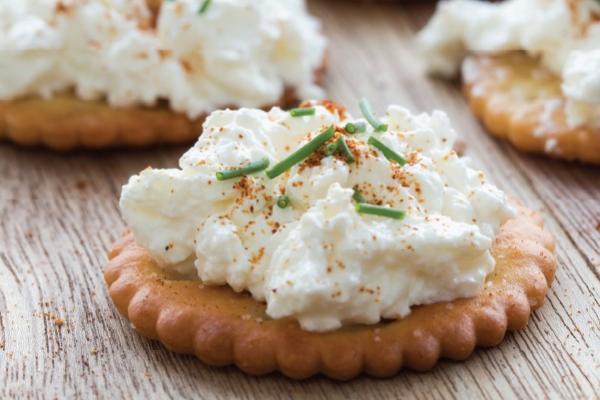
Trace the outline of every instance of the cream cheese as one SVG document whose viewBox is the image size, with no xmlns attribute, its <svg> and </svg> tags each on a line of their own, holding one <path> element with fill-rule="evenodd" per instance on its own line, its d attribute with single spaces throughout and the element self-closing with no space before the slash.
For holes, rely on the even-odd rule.
<svg viewBox="0 0 600 400">
<path fill-rule="evenodd" d="M 152 27 L 151 13 L 143 0 L 0 0 L 0 100 L 11 100 L 25 96 L 38 95 L 48 98 L 57 92 L 72 89 L 84 100 L 106 99 L 112 106 L 155 105 L 158 100 L 167 99 L 173 110 L 195 117 L 227 105 L 258 107 L 276 103 L 282 96 L 286 87 L 294 88 L 300 98 L 321 97 L 321 89 L 314 84 L 315 73 L 323 61 L 326 43 L 317 20 L 308 14 L 303 0 L 213 0 L 203 14 L 198 11 L 204 0 L 176 0 L 163 2 L 156 27 Z"/>
<path fill-rule="evenodd" d="M 242 178 L 220 181 L 215 178 L 216 171 L 243 166 L 266 157 L 274 165 L 331 125 L 341 127 L 354 119 L 338 107 L 316 105 L 315 116 L 295 117 L 277 107 L 265 112 L 253 109 L 213 111 L 204 124 L 204 131 L 195 145 L 181 159 L 177 169 L 147 169 L 131 178 L 123 188 L 120 205 L 124 218 L 139 244 L 145 247 L 162 266 L 197 276 L 206 284 L 231 286 L 236 291 L 248 290 L 256 300 L 267 302 L 267 314 L 273 318 L 290 317 L 297 319 L 304 329 L 318 331 L 332 330 L 349 323 L 375 324 L 382 318 L 400 318 L 409 314 L 411 306 L 474 296 L 480 291 L 494 264 L 490 250 L 499 227 L 515 213 L 504 194 L 486 180 L 484 173 L 471 168 L 468 159 L 458 157 L 452 149 L 456 134 L 444 112 L 414 115 L 400 106 L 390 106 L 382 119 L 390 126 L 386 133 L 376 133 L 370 126 L 367 132 L 344 136 L 357 161 L 349 165 L 342 157 L 319 153 L 274 179 L 261 172 Z M 354 188 L 360 190 L 366 201 L 403 210 L 407 214 L 403 220 L 357 213 L 353 199 Z M 372 135 L 408 159 L 403 167 L 392 162 L 366 141 Z M 274 203 L 283 192 L 290 198 L 290 205 L 282 209 Z"/>
<path fill-rule="evenodd" d="M 600 80 L 599 56 L 600 48 L 600 4 L 595 0 L 509 0 L 499 3 L 492 3 L 473 0 L 452 0 L 439 3 L 437 10 L 428 25 L 419 33 L 418 40 L 427 69 L 431 72 L 447 76 L 455 75 L 463 58 L 470 52 L 483 53 L 500 53 L 508 51 L 524 50 L 533 57 L 539 57 L 544 66 L 561 78 L 563 82 L 563 91 L 568 103 L 568 123 L 573 127 L 587 124 L 600 125 L 600 98 L 598 89 Z"/>
</svg>

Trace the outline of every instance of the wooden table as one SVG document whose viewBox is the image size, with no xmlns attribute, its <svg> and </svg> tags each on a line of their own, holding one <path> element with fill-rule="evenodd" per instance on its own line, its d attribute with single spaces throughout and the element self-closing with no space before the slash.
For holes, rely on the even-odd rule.
<svg viewBox="0 0 600 400">
<path fill-rule="evenodd" d="M 341 1 L 315 1 L 311 3 L 313 12 L 321 17 L 331 41 L 331 65 L 327 85 L 330 97 L 351 105 L 355 113 L 357 98 L 366 95 L 379 110 L 392 101 L 423 112 L 439 108 L 448 112 L 466 143 L 466 153 L 488 172 L 501 188 L 522 198 L 531 207 L 542 212 L 558 243 L 559 268 L 545 304 L 532 318 L 527 330 L 509 335 L 498 348 L 475 351 L 471 358 L 461 363 L 443 361 L 430 373 L 403 372 L 393 379 L 379 380 L 364 377 L 342 384 L 320 377 L 297 383 L 276 374 L 259 378 L 246 376 L 233 368 L 208 368 L 192 357 L 171 354 L 157 343 L 141 338 L 115 310 L 108 298 L 102 275 L 106 248 L 124 230 L 117 203 L 121 186 L 129 176 L 149 165 L 156 167 L 174 166 L 185 147 L 128 151 L 124 150 L 94 153 L 53 154 L 43 150 L 23 150 L 7 144 L 0 145 L 0 217 L 0 397 L 89 398 L 144 398 L 151 397 L 219 399 L 240 398 L 449 398 L 600 398 L 600 169 L 519 154 L 506 144 L 488 137 L 470 114 L 456 85 L 423 77 L 412 36 L 431 12 L 431 6 L 415 4 L 404 8 L 393 3 L 379 6 Z"/>
</svg>

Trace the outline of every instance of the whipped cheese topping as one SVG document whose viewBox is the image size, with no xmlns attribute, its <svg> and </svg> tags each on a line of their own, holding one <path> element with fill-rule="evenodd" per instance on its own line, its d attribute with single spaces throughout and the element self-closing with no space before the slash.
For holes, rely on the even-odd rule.
<svg viewBox="0 0 600 400">
<path fill-rule="evenodd" d="M 0 0 L 0 100 L 10 100 L 31 95 L 50 97 L 57 92 L 73 89 L 79 97 L 88 100 L 105 98 L 112 106 L 153 105 L 160 99 L 168 100 L 173 110 L 187 114 L 191 118 L 227 105 L 258 107 L 276 103 L 282 96 L 286 87 L 294 88 L 300 97 L 320 97 L 322 91 L 314 84 L 315 72 L 322 64 L 326 44 L 317 20 L 308 15 L 304 0 L 212 0 L 205 12 L 198 12 L 204 0 L 175 0 L 163 2 L 155 25 L 145 0 Z"/>
<path fill-rule="evenodd" d="M 600 30 L 600 3 L 595 0 L 509 0 L 499 3 L 492 3 L 474 0 L 453 0 L 440 2 L 432 19 L 418 37 L 428 71 L 447 76 L 455 75 L 462 60 L 468 52 L 493 53 L 522 50 L 534 57 L 539 57 L 544 66 L 563 79 L 563 92 L 567 99 L 569 124 L 573 127 L 588 124 L 600 126 Z"/>
<path fill-rule="evenodd" d="M 229 285 L 236 291 L 248 290 L 257 300 L 266 301 L 268 315 L 274 318 L 293 317 L 307 330 L 331 330 L 348 323 L 376 323 L 382 318 L 398 318 L 408 315 L 412 306 L 477 295 L 495 264 L 490 251 L 497 230 L 514 212 L 502 191 L 487 182 L 483 172 L 471 168 L 468 159 L 460 158 L 452 149 L 456 134 L 444 112 L 414 115 L 400 106 L 390 106 L 381 121 L 388 124 L 387 132 L 376 132 L 369 126 L 365 133 L 348 134 L 342 129 L 348 121 L 356 121 L 341 108 L 327 102 L 322 105 L 314 103 L 315 115 L 295 117 L 277 107 L 267 112 L 251 109 L 215 111 L 209 116 L 198 142 L 181 158 L 178 169 L 147 169 L 131 178 L 123 188 L 120 205 L 125 220 L 132 230 L 138 243 L 148 249 L 162 266 L 195 275 L 206 284 Z M 217 172 L 246 165 L 266 157 L 273 166 L 332 125 L 338 128 L 334 138 L 344 137 L 355 159 L 350 165 L 340 154 L 327 156 L 323 146 L 308 158 L 274 179 L 269 179 L 264 171 L 222 182 L 215 178 Z M 367 202 L 402 210 L 407 214 L 403 220 L 357 213 L 353 197 L 356 188 Z M 371 135 L 408 160 L 404 166 L 390 161 L 367 141 Z M 282 209 L 275 203 L 282 193 L 289 197 L 290 205 Z"/>
</svg>

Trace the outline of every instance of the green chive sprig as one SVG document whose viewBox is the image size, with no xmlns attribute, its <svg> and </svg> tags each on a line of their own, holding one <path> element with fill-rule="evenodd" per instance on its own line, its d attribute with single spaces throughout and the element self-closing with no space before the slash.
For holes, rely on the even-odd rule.
<svg viewBox="0 0 600 400">
<path fill-rule="evenodd" d="M 353 163 L 355 161 L 354 157 L 347 144 L 343 137 L 341 137 L 336 141 L 338 151 L 344 156 L 346 162 L 349 164 Z"/>
<path fill-rule="evenodd" d="M 373 136 L 370 136 L 368 140 L 368 144 L 372 145 L 382 152 L 383 154 L 388 160 L 397 162 L 398 164 L 402 166 L 406 164 L 406 160 L 400 155 Z"/>
<path fill-rule="evenodd" d="M 366 123 L 362 122 L 358 122 L 352 123 L 353 122 L 348 122 L 345 126 L 344 128 L 347 133 L 351 134 L 358 133 L 356 132 L 362 133 L 366 132 Z"/>
<path fill-rule="evenodd" d="M 205 13 L 211 4 L 211 0 L 204 0 L 204 1 L 200 7 L 197 13 L 201 15 Z"/>
<path fill-rule="evenodd" d="M 261 171 L 265 169 L 269 166 L 269 158 L 262 158 L 262 159 L 251 163 L 244 167 L 216 172 L 216 178 L 220 181 L 222 181 L 248 175 L 257 172 Z"/>
<path fill-rule="evenodd" d="M 388 130 L 388 126 L 376 118 L 373 113 L 370 104 L 366 98 L 362 98 L 359 103 L 360 109 L 364 116 L 372 127 L 378 132 L 384 132 Z"/>
<path fill-rule="evenodd" d="M 271 180 L 282 174 L 290 168 L 304 160 L 314 152 L 327 141 L 334 136 L 334 127 L 331 126 L 318 135 L 299 149 L 275 165 L 270 169 L 266 171 L 266 174 Z"/>
<path fill-rule="evenodd" d="M 368 204 L 360 202 L 356 202 L 355 207 L 356 211 L 361 214 L 366 214 L 380 216 L 400 220 L 405 217 L 405 212 L 401 210 L 391 208 L 382 206 Z"/>
<path fill-rule="evenodd" d="M 355 188 L 354 191 L 352 198 L 357 203 L 366 203 L 366 201 L 361 192 L 359 189 Z"/>
<path fill-rule="evenodd" d="M 326 146 L 325 154 L 328 156 L 330 156 L 334 154 L 338 151 L 338 142 L 334 142 L 336 143 L 331 143 Z"/>
<path fill-rule="evenodd" d="M 282 209 L 284 209 L 290 205 L 290 201 L 289 197 L 285 195 L 282 195 L 278 197 L 277 202 L 277 206 Z"/>
<path fill-rule="evenodd" d="M 289 112 L 292 117 L 296 117 L 309 116 L 315 115 L 316 110 L 313 106 L 309 108 L 296 108 L 289 110 Z"/>
</svg>

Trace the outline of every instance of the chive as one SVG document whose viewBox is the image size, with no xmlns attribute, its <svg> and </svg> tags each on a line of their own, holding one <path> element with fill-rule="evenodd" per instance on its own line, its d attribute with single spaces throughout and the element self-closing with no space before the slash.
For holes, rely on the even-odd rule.
<svg viewBox="0 0 600 400">
<path fill-rule="evenodd" d="M 204 14 L 207 10 L 209 7 L 211 3 L 211 0 L 204 0 L 204 1 L 200 7 L 198 11 L 198 14 Z"/>
<path fill-rule="evenodd" d="M 358 123 L 354 123 L 354 125 L 357 131 L 361 133 L 367 132 L 366 131 L 366 129 L 367 127 L 365 122 L 356 122 Z"/>
<path fill-rule="evenodd" d="M 338 147 L 339 147 L 337 142 L 333 143 L 331 143 L 326 146 L 325 154 L 328 156 L 330 156 L 334 154 L 338 151 Z"/>
<path fill-rule="evenodd" d="M 361 191 L 358 189 L 354 188 L 354 192 L 352 197 L 353 199 L 356 203 L 365 203 L 366 201 L 362 195 Z"/>
<path fill-rule="evenodd" d="M 353 163 L 355 160 L 352 153 L 349 148 L 343 137 L 340 137 L 336 143 L 338 149 L 342 154 L 345 158 L 346 162 L 349 164 Z"/>
<path fill-rule="evenodd" d="M 347 133 L 353 134 L 357 132 L 364 133 L 366 130 L 366 124 L 363 122 L 358 122 L 354 123 L 350 122 L 346 124 L 344 128 Z"/>
<path fill-rule="evenodd" d="M 358 202 L 355 204 L 355 208 L 358 213 L 365 214 L 375 215 L 400 220 L 405 217 L 405 212 L 401 210 L 380 206 Z"/>
<path fill-rule="evenodd" d="M 359 101 L 359 106 L 364 116 L 370 124 L 375 130 L 379 132 L 384 132 L 388 130 L 388 126 L 380 121 L 373 115 L 371 107 L 367 99 L 364 98 Z"/>
<path fill-rule="evenodd" d="M 292 117 L 296 117 L 309 116 L 314 115 L 316 110 L 314 107 L 310 107 L 312 108 L 296 108 L 289 110 L 289 112 Z"/>
<path fill-rule="evenodd" d="M 280 175 L 309 156 L 314 152 L 322 145 L 332 137 L 334 136 L 334 127 L 331 126 L 318 135 L 299 149 L 283 160 L 278 163 L 270 169 L 266 171 L 266 175 L 271 179 L 272 179 Z"/>
<path fill-rule="evenodd" d="M 290 203 L 290 201 L 289 197 L 285 195 L 282 195 L 278 197 L 277 202 L 277 206 L 283 209 L 287 207 Z"/>
<path fill-rule="evenodd" d="M 380 141 L 371 135 L 368 140 L 368 144 L 373 146 L 380 150 L 387 159 L 396 162 L 402 166 L 406 164 L 406 160 L 402 156 L 397 153 Z"/>
<path fill-rule="evenodd" d="M 253 162 L 244 167 L 240 168 L 232 169 L 216 172 L 216 178 L 220 181 L 226 180 L 238 177 L 247 175 L 253 173 L 266 169 L 269 165 L 269 158 L 263 158 L 263 159 Z"/>
</svg>

